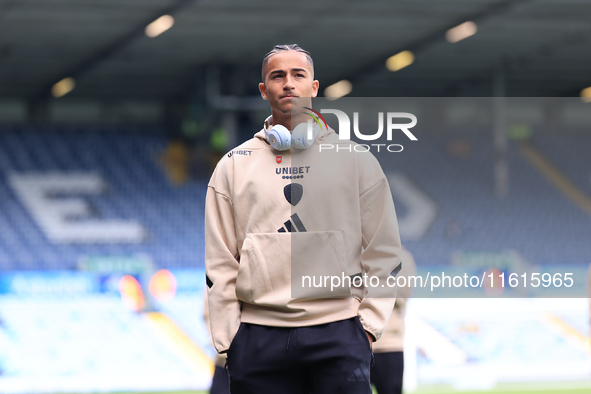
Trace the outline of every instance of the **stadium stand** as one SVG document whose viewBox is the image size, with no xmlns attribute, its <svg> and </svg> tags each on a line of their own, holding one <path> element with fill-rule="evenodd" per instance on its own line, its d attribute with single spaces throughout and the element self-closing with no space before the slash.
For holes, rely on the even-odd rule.
<svg viewBox="0 0 591 394">
<path fill-rule="evenodd" d="M 0 186 L 0 270 L 75 269 L 81 256 L 147 254 L 162 268 L 203 267 L 203 214 L 205 181 L 192 181 L 182 186 L 170 184 L 158 161 L 158 156 L 166 150 L 167 140 L 162 134 L 140 130 L 109 132 L 58 129 L 37 131 L 25 130 L 4 131 L 0 133 L 0 164 L 4 178 Z M 591 244 L 584 241 L 584 234 L 591 234 L 591 220 L 526 162 L 520 153 L 516 143 L 511 143 L 508 158 L 511 171 L 510 192 L 506 199 L 497 199 L 493 192 L 493 154 L 488 134 L 481 132 L 458 132 L 438 135 L 434 134 L 422 140 L 420 146 L 407 148 L 393 163 L 385 162 L 384 168 L 404 173 L 438 205 L 437 217 L 421 240 L 402 239 L 422 263 L 429 265 L 446 265 L 455 250 L 516 250 L 528 261 L 535 264 L 571 264 L 586 263 L 591 252 Z M 100 216 L 104 220 L 127 220 L 139 222 L 146 229 L 147 237 L 141 243 L 50 243 L 8 182 L 10 174 L 37 173 L 56 173 L 87 173 L 100 174 L 108 186 L 103 193 L 83 195 L 91 208 L 90 216 Z M 536 135 L 533 142 L 584 191 L 591 192 L 591 183 L 581 161 L 585 149 L 578 133 L 556 135 L 541 133 Z M 470 149 L 467 155 L 452 155 L 446 148 L 450 142 L 462 140 Z M 404 204 L 397 203 L 399 217 L 403 218 L 407 212 Z M 59 194 L 51 197 L 58 199 L 72 196 Z"/>
<path fill-rule="evenodd" d="M 207 181 L 192 179 L 180 185 L 170 181 L 160 159 L 170 142 L 164 133 L 143 129 L 109 130 L 52 128 L 39 130 L 9 129 L 0 130 L 0 294 L 4 280 L 11 280 L 11 291 L 0 295 L 0 391 L 15 392 L 85 391 L 86 387 L 108 391 L 155 389 L 206 389 L 210 377 L 207 367 L 197 379 L 194 366 L 199 362 L 177 353 L 174 345 L 161 338 L 148 314 L 139 314 L 125 309 L 118 293 L 116 273 L 106 285 L 94 278 L 95 287 L 77 294 L 76 281 L 69 281 L 73 294 L 57 286 L 45 293 L 30 276 L 28 284 L 19 284 L 15 272 L 29 273 L 77 270 L 81 257 L 148 255 L 158 268 L 170 269 L 177 279 L 179 290 L 170 302 L 156 306 L 206 357 L 215 355 L 201 317 L 204 255 L 203 210 Z M 391 156 L 382 162 L 385 172 L 402 174 L 435 203 L 438 212 L 422 239 L 401 236 L 422 266 L 451 265 L 457 252 L 515 252 L 531 265 L 586 265 L 591 251 L 586 235 L 591 233 L 591 219 L 525 159 L 517 141 L 509 144 L 510 190 L 507 197 L 499 200 L 493 193 L 493 153 L 488 133 L 473 130 L 469 132 L 433 133 L 423 137 L 420 145 L 407 145 L 403 155 Z M 498 322 L 514 315 L 487 317 L 485 312 L 454 321 L 417 308 L 421 321 L 466 355 L 465 366 L 482 365 L 504 371 L 497 377 L 502 380 L 518 379 L 505 366 L 508 360 L 536 360 L 536 343 L 553 344 L 553 357 L 564 362 L 565 368 L 544 371 L 545 376 L 583 376 L 581 371 L 571 366 L 585 358 L 584 345 L 579 333 L 586 332 L 587 316 L 557 311 L 554 318 L 542 320 L 535 313 L 509 324 Z M 60 182 L 56 174 L 77 177 L 75 182 L 91 184 L 90 189 L 45 189 L 48 199 L 62 205 L 84 203 L 71 223 L 87 223 L 93 220 L 136 222 L 146 233 L 137 243 L 115 238 L 108 242 L 51 241 L 27 199 L 37 196 L 26 186 L 32 174 L 35 183 Z M 536 133 L 530 143 L 582 190 L 590 195 L 589 169 L 581 164 L 589 142 L 576 133 Z M 418 355 L 419 382 L 442 383 L 451 375 L 429 355 Z M 411 214 L 411 207 L 394 195 L 400 219 Z M 567 326 L 575 345 L 571 348 L 561 347 L 562 331 Z M 536 378 L 519 369 L 520 377 Z M 25 191 L 15 187 L 15 175 Z"/>
<path fill-rule="evenodd" d="M 205 377 L 197 376 L 158 336 L 145 315 L 132 313 L 124 308 L 116 294 L 77 294 L 73 296 L 58 295 L 18 296 L 2 295 L 0 312 L 5 322 L 0 331 L 0 365 L 2 371 L 1 392 L 87 391 L 88 387 L 101 388 L 108 391 L 139 389 L 201 388 L 199 379 L 207 381 L 208 371 L 202 371 Z"/>
<path fill-rule="evenodd" d="M 205 186 L 204 181 L 194 181 L 183 187 L 172 187 L 158 164 L 158 156 L 166 148 L 167 140 L 162 134 L 143 131 L 107 132 L 86 132 L 82 130 L 0 131 L 0 166 L 3 180 L 0 185 L 0 271 L 45 269 L 43 270 L 75 269 L 79 258 L 84 255 L 124 255 L 143 253 L 150 255 L 157 265 L 164 268 L 179 267 L 202 267 L 204 251 L 203 244 L 203 213 Z M 111 243 L 71 243 L 57 244 L 49 242 L 9 184 L 9 176 L 13 174 L 34 173 L 48 174 L 57 172 L 63 174 L 98 173 L 107 184 L 106 190 L 98 194 L 84 194 L 84 199 L 91 208 L 91 216 L 100 216 L 104 220 L 131 220 L 139 222 L 147 230 L 147 237 L 141 244 Z M 52 197 L 64 199 L 72 195 L 57 195 Z"/>
<path fill-rule="evenodd" d="M 395 162 L 392 167 L 406 174 L 438 204 L 439 210 L 436 220 L 422 240 L 409 240 L 401 233 L 402 240 L 424 265 L 444 265 L 450 263 L 450 255 L 455 250 L 483 251 L 516 250 L 529 262 L 537 265 L 552 264 L 586 264 L 591 251 L 591 245 L 585 239 L 591 232 L 591 218 L 569 200 L 541 176 L 520 154 L 517 143 L 509 144 L 510 190 L 508 196 L 502 200 L 495 197 L 493 189 L 493 150 L 487 133 L 459 132 L 446 135 L 434 135 L 422 140 L 420 146 L 405 150 L 404 158 Z M 589 190 L 588 170 L 581 164 L 585 156 L 582 152 L 586 146 L 576 134 L 560 135 L 564 149 L 549 149 L 553 161 L 560 167 L 564 166 L 566 175 L 573 178 L 585 190 Z M 448 154 L 445 148 L 449 142 L 458 139 L 468 141 L 472 151 L 467 157 L 454 157 Z M 546 147 L 559 137 L 542 135 L 536 136 L 533 143 Z M 451 237 L 446 234 L 449 223 L 457 223 L 457 234 Z"/>
<path fill-rule="evenodd" d="M 536 134 L 534 142 L 544 154 L 560 168 L 569 178 L 572 181 L 588 195 L 591 195 L 591 167 L 588 160 L 585 160 L 589 153 L 589 146 L 591 146 L 591 135 L 589 135 L 588 130 L 562 130 L 559 132 L 549 130 L 545 132 Z"/>
</svg>

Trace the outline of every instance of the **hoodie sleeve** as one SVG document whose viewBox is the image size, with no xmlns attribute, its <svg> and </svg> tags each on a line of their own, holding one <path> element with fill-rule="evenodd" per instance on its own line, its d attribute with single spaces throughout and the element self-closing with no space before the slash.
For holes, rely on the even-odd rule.
<svg viewBox="0 0 591 394">
<path fill-rule="evenodd" d="M 210 318 L 210 328 L 214 346 L 219 353 L 226 353 L 240 325 L 241 307 L 235 292 L 236 279 L 239 267 L 239 252 L 237 246 L 234 219 L 234 211 L 232 202 L 224 184 L 226 180 L 220 173 L 220 164 L 213 175 L 207 190 L 205 214 L 205 263 L 208 301 Z"/>
<path fill-rule="evenodd" d="M 389 185 L 380 165 L 373 155 L 369 154 L 360 155 L 359 164 L 361 221 L 362 231 L 362 245 L 364 249 L 362 253 L 362 267 L 366 275 L 370 278 L 374 276 L 380 278 L 379 287 L 366 287 L 364 297 L 359 307 L 358 314 L 361 322 L 365 329 L 377 340 L 381 337 L 394 306 L 396 293 L 396 288 L 387 286 L 387 278 L 398 271 L 401 260 L 401 245 L 396 214 Z M 381 287 L 382 283 L 386 287 Z"/>
</svg>

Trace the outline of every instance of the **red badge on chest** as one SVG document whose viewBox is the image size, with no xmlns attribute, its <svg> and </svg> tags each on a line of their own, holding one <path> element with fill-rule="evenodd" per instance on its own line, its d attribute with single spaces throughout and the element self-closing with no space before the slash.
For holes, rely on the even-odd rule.
<svg viewBox="0 0 591 394">
<path fill-rule="evenodd" d="M 282 161 L 282 156 L 276 156 L 276 161 L 279 165 Z"/>
</svg>

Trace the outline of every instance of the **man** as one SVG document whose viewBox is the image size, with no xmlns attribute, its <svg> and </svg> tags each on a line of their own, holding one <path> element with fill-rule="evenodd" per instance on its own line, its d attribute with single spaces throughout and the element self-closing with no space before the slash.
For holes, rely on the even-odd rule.
<svg viewBox="0 0 591 394">
<path fill-rule="evenodd" d="M 397 288 L 397 294 L 395 306 L 381 339 L 373 346 L 373 350 L 375 357 L 375 361 L 371 368 L 371 382 L 375 387 L 378 394 L 402 394 L 404 365 L 403 346 L 405 327 L 406 304 L 412 289 L 409 277 L 416 275 L 416 267 L 414 259 L 411 253 L 407 249 L 402 249 L 401 257 L 403 263 L 402 268 L 397 277 L 400 283 L 406 285 Z M 402 282 L 402 278 L 407 278 L 403 281 Z"/>
<path fill-rule="evenodd" d="M 270 104 L 272 113 L 256 136 L 230 152 L 219 162 L 209 183 L 206 201 L 206 266 L 211 332 L 214 346 L 219 353 L 226 353 L 232 393 L 371 393 L 369 378 L 372 342 L 380 337 L 394 305 L 394 292 L 388 291 L 385 298 L 367 298 L 368 288 L 354 289 L 347 284 L 333 293 L 331 289 L 294 288 L 294 283 L 305 280 L 296 273 L 330 272 L 350 279 L 364 274 L 384 279 L 400 265 L 400 242 L 396 217 L 389 186 L 378 162 L 370 153 L 348 153 L 328 156 L 317 148 L 320 143 L 353 145 L 351 141 L 339 141 L 338 135 L 325 127 L 310 143 L 309 149 L 291 149 L 290 134 L 296 126 L 307 122 L 301 107 L 311 108 L 311 97 L 316 97 L 320 83 L 314 79 L 313 61 L 308 52 L 295 45 L 277 45 L 263 60 L 260 94 Z"/>
</svg>

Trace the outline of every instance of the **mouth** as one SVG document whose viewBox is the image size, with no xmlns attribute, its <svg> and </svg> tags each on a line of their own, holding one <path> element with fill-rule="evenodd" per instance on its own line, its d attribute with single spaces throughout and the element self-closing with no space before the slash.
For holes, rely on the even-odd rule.
<svg viewBox="0 0 591 394">
<path fill-rule="evenodd" d="M 280 99 L 289 98 L 294 98 L 299 97 L 294 95 L 289 94 L 287 95 L 280 96 Z"/>
</svg>

